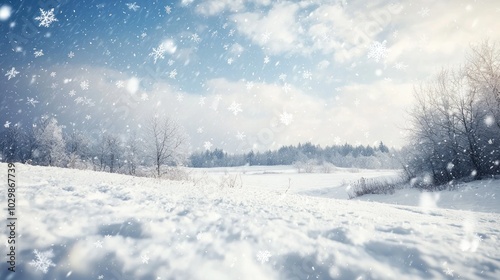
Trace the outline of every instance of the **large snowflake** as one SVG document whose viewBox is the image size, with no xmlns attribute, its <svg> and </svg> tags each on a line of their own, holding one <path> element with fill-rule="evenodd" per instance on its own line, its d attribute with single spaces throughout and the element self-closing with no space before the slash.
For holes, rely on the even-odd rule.
<svg viewBox="0 0 500 280">
<path fill-rule="evenodd" d="M 52 262 L 51 258 L 55 256 L 54 255 L 52 251 L 52 249 L 47 251 L 41 252 L 35 249 L 33 252 L 34 252 L 36 259 L 37 260 L 32 260 L 29 264 L 33 266 L 34 266 L 37 271 L 39 270 L 43 272 L 43 273 L 47 273 L 49 268 L 52 266 L 55 267 L 56 265 Z"/>
<path fill-rule="evenodd" d="M 15 76 L 21 72 L 16 71 L 15 67 L 12 67 L 11 70 L 7 71 L 8 72 L 4 75 L 7 76 L 8 80 L 10 80 L 12 78 L 17 77 Z"/>
<path fill-rule="evenodd" d="M 149 55 L 149 56 L 153 56 L 154 60 L 154 63 L 155 65 L 158 59 L 164 59 L 164 54 L 166 51 L 165 47 L 162 45 L 161 45 L 157 48 L 153 48 L 153 50 Z"/>
<path fill-rule="evenodd" d="M 54 8 L 48 11 L 46 11 L 40 8 L 41 15 L 35 18 L 35 20 L 40 21 L 39 26 L 48 27 L 53 23 L 53 22 L 58 21 L 55 17 L 54 12 Z"/>
<path fill-rule="evenodd" d="M 240 112 L 242 112 L 241 105 L 241 104 L 234 102 L 228 107 L 228 110 L 232 112 L 235 116 L 236 115 Z"/>
<path fill-rule="evenodd" d="M 377 62 L 386 57 L 388 52 L 386 46 L 386 41 L 384 41 L 381 43 L 377 41 L 374 41 L 369 48 L 369 51 L 367 56 L 368 58 L 372 58 Z"/>
<path fill-rule="evenodd" d="M 281 123 L 282 123 L 287 126 L 293 121 L 293 115 L 286 112 L 284 112 L 280 115 L 280 119 Z"/>
<path fill-rule="evenodd" d="M 139 6 L 138 6 L 136 2 L 132 2 L 134 3 L 126 3 L 126 4 L 128 8 L 129 9 L 135 11 L 136 11 L 141 7 Z"/>
</svg>

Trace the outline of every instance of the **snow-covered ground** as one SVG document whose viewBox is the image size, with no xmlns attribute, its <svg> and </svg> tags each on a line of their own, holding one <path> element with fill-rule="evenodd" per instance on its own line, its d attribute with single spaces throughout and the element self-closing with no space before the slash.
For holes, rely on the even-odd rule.
<svg viewBox="0 0 500 280">
<path fill-rule="evenodd" d="M 500 235 L 498 195 L 500 181 L 482 181 L 469 184 L 454 192 L 441 192 L 438 199 L 433 195 L 404 189 L 391 196 L 370 196 L 357 200 L 334 199 L 333 189 L 346 190 L 341 184 L 362 177 L 376 177 L 378 172 L 339 170 L 330 174 L 297 174 L 289 167 L 251 168 L 242 175 L 243 187 L 231 189 L 218 187 L 218 176 L 224 176 L 225 169 L 206 170 L 208 179 L 197 181 L 196 186 L 189 182 L 159 180 L 88 171 L 30 166 L 18 164 L 17 169 L 17 254 L 16 273 L 8 272 L 5 260 L 1 265 L 0 279 L 315 279 L 498 279 L 500 274 Z M 0 181 L 7 182 L 7 164 L 0 164 Z M 6 213 L 6 187 L 0 190 L 3 202 L 2 213 Z M 377 176 L 393 176 L 392 171 L 380 171 Z M 329 197 L 317 197 L 322 188 Z M 1 240 L 7 240 L 5 229 L 0 234 Z M 392 204 L 363 201 L 369 199 Z M 242 170 L 233 169 L 228 172 L 234 174 Z M 473 209 L 469 211 L 442 208 Z M 290 190 L 285 194 L 290 179 Z M 473 202 L 476 207 L 465 207 Z"/>
</svg>

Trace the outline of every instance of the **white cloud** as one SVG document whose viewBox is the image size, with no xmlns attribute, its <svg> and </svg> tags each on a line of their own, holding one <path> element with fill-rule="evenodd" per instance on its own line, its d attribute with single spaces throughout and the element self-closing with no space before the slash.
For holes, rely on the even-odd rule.
<svg viewBox="0 0 500 280">
<path fill-rule="evenodd" d="M 274 4 L 268 13 L 264 14 L 257 12 L 247 12 L 234 14 L 231 18 L 236 24 L 237 31 L 244 35 L 270 52 L 275 54 L 287 52 L 302 48 L 302 43 L 300 37 L 304 35 L 304 30 L 296 20 L 295 16 L 300 7 L 298 4 L 287 2 Z M 270 37 L 265 35 L 270 33 Z"/>
<path fill-rule="evenodd" d="M 219 13 L 227 9 L 228 9 L 234 12 L 240 10 L 244 8 L 244 0 L 207 0 L 199 4 L 196 8 L 196 12 L 197 12 L 204 15 L 214 15 Z"/>
</svg>

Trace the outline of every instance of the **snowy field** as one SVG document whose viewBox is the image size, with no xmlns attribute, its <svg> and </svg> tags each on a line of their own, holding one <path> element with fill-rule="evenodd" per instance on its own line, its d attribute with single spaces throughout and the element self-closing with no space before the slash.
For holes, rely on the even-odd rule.
<svg viewBox="0 0 500 280">
<path fill-rule="evenodd" d="M 404 189 L 393 195 L 372 195 L 353 200 L 346 200 L 345 184 L 361 177 L 396 176 L 394 171 L 337 170 L 332 173 L 297 174 L 292 167 L 251 167 L 195 170 L 200 179 L 197 183 L 151 179 L 88 171 L 19 165 L 17 169 L 17 254 L 16 273 L 8 273 L 6 261 L 2 261 L 0 279 L 311 279 L 500 279 L 499 225 L 500 207 L 496 200 L 499 194 L 500 182 L 485 180 L 464 185 L 457 190 L 430 194 Z M 220 188 L 218 182 L 226 174 L 241 174 L 242 188 Z M 7 182 L 7 164 L 0 164 L 0 181 Z M 2 213 L 6 213 L 6 188 L 1 188 Z M 7 241 L 6 230 L 2 230 L 0 237 Z"/>
</svg>

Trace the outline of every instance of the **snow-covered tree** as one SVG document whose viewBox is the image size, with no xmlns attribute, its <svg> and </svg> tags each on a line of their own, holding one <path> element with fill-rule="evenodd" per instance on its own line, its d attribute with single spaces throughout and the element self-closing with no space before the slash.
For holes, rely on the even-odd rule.
<svg viewBox="0 0 500 280">
<path fill-rule="evenodd" d="M 33 153 L 34 160 L 41 165 L 58 166 L 62 167 L 66 165 L 67 160 L 67 156 L 65 152 L 65 141 L 63 137 L 62 128 L 55 118 L 42 117 L 34 129 L 34 136 L 36 143 L 36 147 Z"/>
</svg>

